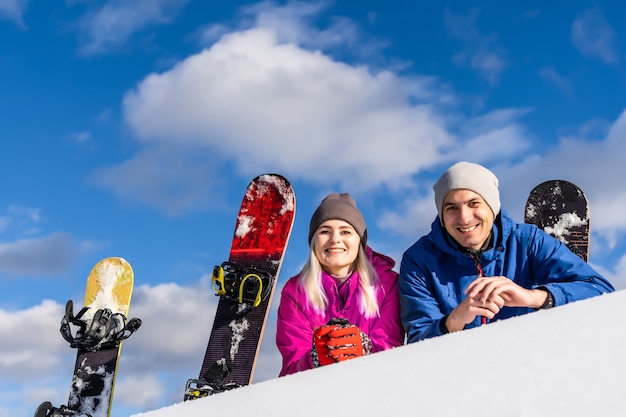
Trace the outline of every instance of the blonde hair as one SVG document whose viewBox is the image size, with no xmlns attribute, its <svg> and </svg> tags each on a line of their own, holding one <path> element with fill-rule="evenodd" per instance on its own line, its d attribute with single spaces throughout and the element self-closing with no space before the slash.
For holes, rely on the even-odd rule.
<svg viewBox="0 0 626 417">
<path fill-rule="evenodd" d="M 359 310 L 366 318 L 379 317 L 379 308 L 376 296 L 376 292 L 379 282 L 378 276 L 374 268 L 368 258 L 363 247 L 359 244 L 359 252 L 355 261 L 356 270 L 359 275 L 359 286 L 360 290 L 359 303 Z M 328 305 L 328 299 L 322 285 L 322 266 L 315 254 L 313 247 L 313 241 L 311 241 L 309 258 L 303 268 L 299 275 L 298 282 L 305 294 L 308 305 L 313 307 L 316 312 L 322 313 Z"/>
</svg>

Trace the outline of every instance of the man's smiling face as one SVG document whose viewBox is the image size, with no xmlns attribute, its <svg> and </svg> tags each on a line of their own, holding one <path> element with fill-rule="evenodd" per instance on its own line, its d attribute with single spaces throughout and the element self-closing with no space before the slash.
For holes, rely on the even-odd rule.
<svg viewBox="0 0 626 417">
<path fill-rule="evenodd" d="M 470 249 L 477 250 L 481 248 L 490 235 L 494 220 L 494 215 L 490 207 L 480 195 L 470 190 L 464 189 L 456 189 L 450 191 L 444 199 L 443 206 L 443 219 L 444 225 L 449 234 L 462 246 Z"/>
</svg>

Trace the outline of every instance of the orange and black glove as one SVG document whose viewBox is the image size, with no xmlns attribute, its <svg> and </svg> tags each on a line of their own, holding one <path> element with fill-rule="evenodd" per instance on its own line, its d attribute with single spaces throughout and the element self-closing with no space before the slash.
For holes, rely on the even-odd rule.
<svg viewBox="0 0 626 417">
<path fill-rule="evenodd" d="M 331 319 L 327 324 L 315 330 L 313 339 L 312 360 L 315 367 L 323 366 L 329 364 L 343 361 L 370 354 L 372 348 L 371 339 L 356 326 L 350 324 L 346 319 Z"/>
<path fill-rule="evenodd" d="M 355 325 L 349 325 L 345 327 L 340 327 L 334 330 L 329 333 L 329 340 L 326 344 L 330 350 L 329 355 L 334 358 L 336 362 L 339 362 L 370 354 L 372 346 L 370 338 Z"/>
</svg>

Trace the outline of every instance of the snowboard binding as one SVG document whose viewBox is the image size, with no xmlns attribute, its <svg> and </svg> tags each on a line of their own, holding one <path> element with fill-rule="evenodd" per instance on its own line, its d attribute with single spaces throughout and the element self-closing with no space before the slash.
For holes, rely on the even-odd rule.
<svg viewBox="0 0 626 417">
<path fill-rule="evenodd" d="M 255 308 L 268 297 L 272 289 L 274 277 L 269 273 L 253 267 L 244 267 L 231 262 L 224 262 L 220 265 L 214 267 L 212 277 L 212 284 L 216 294 L 241 304 L 250 304 Z"/>
<path fill-rule="evenodd" d="M 71 409 L 64 405 L 58 407 L 53 407 L 49 401 L 41 403 L 35 412 L 34 417 L 93 417 L 89 414 L 78 414 L 77 411 Z"/>
<path fill-rule="evenodd" d="M 193 400 L 206 397 L 215 394 L 230 390 L 241 387 L 241 385 L 234 383 L 229 383 L 219 386 L 212 384 L 200 379 L 191 379 L 187 381 L 185 392 L 184 401 Z"/>
<path fill-rule="evenodd" d="M 184 401 L 193 400 L 241 387 L 241 385 L 236 383 L 226 383 L 224 382 L 226 378 L 230 373 L 230 369 L 223 359 L 216 362 L 209 367 L 208 371 L 204 374 L 203 379 L 191 379 L 187 381 L 185 390 Z"/>
<path fill-rule="evenodd" d="M 114 313 L 108 308 L 100 309 L 95 312 L 91 320 L 82 318 L 85 313 L 89 310 L 89 307 L 84 307 L 79 311 L 77 315 L 73 315 L 73 303 L 70 299 L 66 305 L 66 309 L 65 314 L 61 321 L 61 326 L 60 331 L 65 340 L 69 342 L 71 347 L 80 349 L 84 351 L 94 351 L 118 347 L 121 341 L 127 339 L 143 324 L 139 318 L 133 318 L 127 321 L 123 313 Z M 78 327 L 78 330 L 73 335 L 71 325 Z"/>
</svg>

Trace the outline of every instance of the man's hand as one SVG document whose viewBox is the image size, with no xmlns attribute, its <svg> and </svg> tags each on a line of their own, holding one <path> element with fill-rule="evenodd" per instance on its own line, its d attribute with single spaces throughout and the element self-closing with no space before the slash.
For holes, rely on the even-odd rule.
<svg viewBox="0 0 626 417">
<path fill-rule="evenodd" d="M 504 299 L 498 295 L 494 295 L 490 301 L 483 301 L 481 297 L 468 295 L 447 317 L 445 324 L 449 332 L 453 332 L 463 330 L 465 326 L 475 320 L 476 316 L 481 316 L 492 320 L 505 304 Z"/>
<path fill-rule="evenodd" d="M 547 297 L 546 291 L 535 289 L 527 289 L 520 286 L 508 278 L 503 276 L 497 276 L 493 277 L 480 277 L 473 281 L 468 287 L 465 292 L 469 298 L 476 298 L 482 303 L 488 304 L 499 299 L 505 301 L 500 307 L 504 306 L 513 307 L 523 307 L 538 308 L 542 306 Z"/>
</svg>

